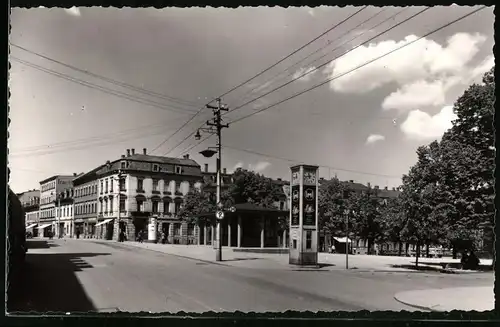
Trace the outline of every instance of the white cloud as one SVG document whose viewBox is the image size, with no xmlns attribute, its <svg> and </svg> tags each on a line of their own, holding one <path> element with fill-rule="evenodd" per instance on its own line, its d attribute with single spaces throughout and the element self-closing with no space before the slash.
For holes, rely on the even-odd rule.
<svg viewBox="0 0 500 327">
<path fill-rule="evenodd" d="M 385 98 L 382 104 L 382 108 L 385 110 L 396 109 L 402 111 L 406 111 L 421 107 L 430 105 L 437 106 L 443 105 L 445 102 L 445 95 L 447 88 L 445 86 L 443 81 L 437 80 L 432 82 L 428 82 L 424 80 L 420 80 L 413 83 L 407 84 L 402 87 Z"/>
<path fill-rule="evenodd" d="M 385 140 L 385 136 L 377 134 L 372 134 L 369 136 L 368 137 L 366 141 L 366 144 L 372 144 L 376 142 Z"/>
<path fill-rule="evenodd" d="M 263 161 L 261 161 L 254 165 L 250 164 L 249 165 L 249 170 L 252 171 L 257 172 L 257 173 L 261 172 L 267 168 L 271 165 L 269 162 Z"/>
<path fill-rule="evenodd" d="M 440 112 L 433 116 L 419 110 L 414 110 L 409 113 L 407 119 L 402 123 L 400 127 L 404 134 L 410 139 L 422 141 L 422 140 L 439 139 L 445 131 L 452 127 L 452 121 L 458 117 L 453 112 L 453 106 L 445 106 Z"/>
<path fill-rule="evenodd" d="M 294 73 L 292 77 L 294 79 L 299 78 L 299 81 L 307 82 L 308 81 L 311 79 L 314 73 L 315 72 L 311 72 L 317 68 L 313 66 L 312 66 L 308 68 L 301 68 Z M 302 76 L 303 74 L 307 74 L 302 77 L 300 78 L 298 77 Z"/>
<path fill-rule="evenodd" d="M 420 80 L 429 79 L 433 80 L 449 76 L 459 75 L 474 56 L 479 50 L 479 46 L 487 39 L 483 36 L 478 34 L 457 33 L 448 39 L 445 47 L 432 40 L 424 38 L 371 63 L 330 82 L 330 88 L 337 92 L 354 93 L 362 93 L 370 91 L 388 83 L 394 82 L 403 85 Z M 414 35 L 409 35 L 402 41 L 387 40 L 362 46 L 356 49 L 328 65 L 325 71 L 331 78 L 347 72 L 367 62 L 419 38 Z"/>
<path fill-rule="evenodd" d="M 67 13 L 73 16 L 77 16 L 77 17 L 81 16 L 80 9 L 76 7 L 72 7 L 68 9 L 64 9 Z"/>
</svg>

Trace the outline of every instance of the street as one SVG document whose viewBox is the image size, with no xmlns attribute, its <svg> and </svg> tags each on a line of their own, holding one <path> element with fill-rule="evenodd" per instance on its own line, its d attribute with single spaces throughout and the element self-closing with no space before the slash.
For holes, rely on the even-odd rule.
<svg viewBox="0 0 500 327">
<path fill-rule="evenodd" d="M 130 246 L 122 243 L 67 239 L 50 241 L 40 240 L 30 240 L 23 286 L 15 285 L 8 311 L 35 311 L 40 312 L 55 311 L 70 312 L 83 311 L 112 312 L 120 311 L 131 312 L 147 311 L 154 312 L 204 312 L 208 311 L 279 312 L 288 310 L 309 311 L 407 310 L 412 311 L 418 310 L 395 301 L 394 294 L 404 291 L 451 287 L 484 286 L 493 286 L 494 274 L 490 273 L 455 275 L 415 272 L 389 272 L 343 271 L 302 271 L 271 269 L 251 269 L 240 267 L 218 265 Z"/>
</svg>

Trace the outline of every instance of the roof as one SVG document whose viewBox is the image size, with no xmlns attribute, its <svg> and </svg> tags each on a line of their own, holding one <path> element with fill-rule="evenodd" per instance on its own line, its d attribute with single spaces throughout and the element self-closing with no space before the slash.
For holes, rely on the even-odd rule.
<svg viewBox="0 0 500 327">
<path fill-rule="evenodd" d="M 272 215 L 280 215 L 289 214 L 289 210 L 281 210 L 273 208 L 268 208 L 262 207 L 252 203 L 239 203 L 232 206 L 236 209 L 234 213 L 230 212 L 226 212 L 226 216 L 227 215 L 242 213 L 251 213 L 267 215 L 271 214 Z M 215 212 L 211 212 L 207 213 L 199 214 L 199 217 L 215 216 Z"/>
<path fill-rule="evenodd" d="M 43 184 L 49 181 L 59 178 L 72 178 L 75 176 L 71 175 L 55 175 L 38 182 L 41 184 Z"/>
<path fill-rule="evenodd" d="M 195 161 L 193 159 L 175 158 L 160 156 L 156 156 L 140 154 L 135 154 L 127 157 L 118 159 L 117 161 L 124 160 L 133 160 L 150 162 L 179 165 L 188 166 L 200 167 L 200 165 Z"/>
<path fill-rule="evenodd" d="M 73 179 L 73 184 L 76 180 L 77 183 L 80 179 L 82 179 L 96 173 L 99 169 L 100 169 L 105 165 L 101 165 L 85 173 L 81 173 L 78 175 Z"/>
</svg>

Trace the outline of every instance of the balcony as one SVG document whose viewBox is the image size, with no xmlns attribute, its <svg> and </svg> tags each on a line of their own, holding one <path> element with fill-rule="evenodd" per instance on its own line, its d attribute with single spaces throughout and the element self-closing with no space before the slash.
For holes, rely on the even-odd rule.
<svg viewBox="0 0 500 327">
<path fill-rule="evenodd" d="M 152 194 L 159 194 L 162 193 L 158 190 L 152 190 Z"/>
<path fill-rule="evenodd" d="M 176 197 L 177 196 L 181 196 L 184 194 L 178 190 L 175 192 Z"/>
<path fill-rule="evenodd" d="M 164 191 L 163 194 L 166 195 L 170 195 L 173 194 L 169 191 Z"/>
<path fill-rule="evenodd" d="M 140 188 L 136 189 L 136 193 L 145 193 L 144 189 L 141 188 L 139 189 Z"/>
<path fill-rule="evenodd" d="M 131 214 L 131 215 L 135 217 L 144 218 L 148 217 L 152 214 L 150 212 L 138 211 L 133 211 L 129 213 Z"/>
</svg>

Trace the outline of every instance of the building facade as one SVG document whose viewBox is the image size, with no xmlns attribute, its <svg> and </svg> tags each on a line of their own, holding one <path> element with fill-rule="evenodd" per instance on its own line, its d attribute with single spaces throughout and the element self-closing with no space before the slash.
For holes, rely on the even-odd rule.
<svg viewBox="0 0 500 327">
<path fill-rule="evenodd" d="M 41 191 L 33 189 L 28 191 L 17 194 L 18 197 L 24 210 L 25 216 L 25 221 L 27 232 L 31 233 L 33 236 L 37 236 L 37 231 L 36 226 L 38 225 L 39 219 L 40 192 Z"/>
<path fill-rule="evenodd" d="M 58 194 L 58 198 L 56 212 L 56 219 L 58 224 L 61 231 L 60 237 L 73 237 L 74 229 L 74 188 L 68 188 Z"/>
<path fill-rule="evenodd" d="M 177 215 L 180 210 L 185 195 L 194 187 L 199 187 L 202 176 L 200 166 L 187 156 L 181 159 L 148 155 L 145 148 L 141 154 L 136 154 L 134 149 L 127 149 L 126 154 L 119 159 L 112 162 L 108 162 L 97 171 L 97 215 L 96 234 L 98 238 L 110 239 L 117 238 L 121 230 L 125 233 L 128 240 L 135 240 L 140 232 L 152 241 L 157 240 L 161 231 L 167 235 L 169 243 L 179 243 L 188 244 L 193 243 L 196 237 L 194 228 L 180 221 Z"/>
<path fill-rule="evenodd" d="M 104 165 L 102 165 L 84 174 L 82 174 L 73 180 L 74 195 L 73 199 L 74 207 L 74 230 L 73 235 L 77 238 L 92 238 L 96 237 L 96 225 L 98 221 L 97 217 L 98 213 L 98 178 L 97 171 L 101 169 Z"/>
<path fill-rule="evenodd" d="M 40 197 L 39 220 L 39 225 L 38 227 L 40 236 L 47 236 L 50 231 L 57 236 L 60 231 L 62 234 L 62 228 L 60 224 L 58 229 L 56 229 L 56 219 L 57 195 L 67 189 L 72 187 L 72 181 L 76 174 L 72 175 L 56 175 L 48 178 L 40 182 Z"/>
</svg>

